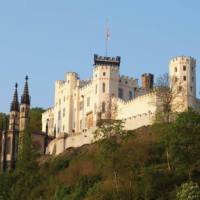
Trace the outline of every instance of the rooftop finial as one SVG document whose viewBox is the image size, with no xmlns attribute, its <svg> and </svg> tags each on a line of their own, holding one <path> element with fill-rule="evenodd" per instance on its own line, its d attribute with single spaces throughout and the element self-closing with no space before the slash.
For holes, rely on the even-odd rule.
<svg viewBox="0 0 200 200">
<path fill-rule="evenodd" d="M 18 97 L 18 93 L 17 89 L 18 85 L 16 82 L 15 87 L 15 91 L 13 97 L 13 102 L 12 100 L 10 111 L 19 111 L 19 104 Z"/>
<path fill-rule="evenodd" d="M 25 83 L 24 90 L 21 100 L 21 104 L 25 104 L 30 105 L 30 99 L 28 85 L 28 76 L 25 77 L 26 82 Z"/>
</svg>

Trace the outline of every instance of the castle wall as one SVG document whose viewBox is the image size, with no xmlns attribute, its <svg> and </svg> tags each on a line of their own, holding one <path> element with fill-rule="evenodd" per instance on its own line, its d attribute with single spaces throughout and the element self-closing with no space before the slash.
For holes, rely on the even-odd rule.
<svg viewBox="0 0 200 200">
<path fill-rule="evenodd" d="M 139 96 L 132 100 L 126 102 L 122 100 L 118 99 L 113 103 L 117 105 L 117 119 L 123 120 L 125 123 L 125 129 L 128 130 L 132 130 L 140 127 L 145 126 L 152 124 L 153 120 L 153 117 L 156 111 L 157 105 L 157 99 L 155 93 L 152 93 L 141 96 Z"/>
<path fill-rule="evenodd" d="M 103 57 L 95 55 L 94 58 L 95 63 L 94 65 L 92 79 L 88 80 L 80 80 L 77 74 L 73 72 L 67 73 L 64 81 L 56 81 L 55 86 L 55 99 L 54 106 L 43 114 L 42 119 L 42 128 L 44 133 L 46 129 L 47 120 L 49 124 L 49 134 L 53 136 L 55 131 L 57 138 L 49 143 L 47 152 L 51 154 L 57 154 L 61 153 L 66 149 L 72 147 L 78 147 L 83 145 L 92 143 L 94 141 L 92 132 L 96 129 L 96 123 L 99 118 L 104 119 L 112 118 L 122 120 L 124 121 L 126 130 L 133 130 L 143 126 L 147 126 L 152 124 L 157 110 L 161 103 L 156 95 L 153 91 L 153 75 L 149 74 L 143 74 L 143 86 L 139 88 L 137 79 L 124 76 L 120 76 L 119 71 L 120 61 L 119 57 L 113 58 L 107 57 Z M 200 111 L 200 100 L 196 99 L 196 62 L 194 58 L 181 56 L 171 60 L 169 66 L 170 86 L 176 89 L 185 91 L 185 95 L 179 94 L 172 103 L 174 110 L 179 112 L 189 107 L 193 108 Z M 176 103 L 181 105 L 181 110 L 179 110 Z M 176 85 L 172 80 L 176 79 Z M 179 103 L 184 102 L 184 106 Z"/>
</svg>

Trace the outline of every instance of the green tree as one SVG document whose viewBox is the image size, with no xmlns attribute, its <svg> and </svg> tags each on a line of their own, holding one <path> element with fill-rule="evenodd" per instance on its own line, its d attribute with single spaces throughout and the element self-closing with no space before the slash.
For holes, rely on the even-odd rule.
<svg viewBox="0 0 200 200">
<path fill-rule="evenodd" d="M 200 189 L 197 183 L 191 182 L 186 183 L 182 184 L 178 191 L 176 197 L 177 195 L 177 200 L 199 200 L 200 198 Z"/>
<path fill-rule="evenodd" d="M 41 132 L 42 128 L 42 113 L 45 111 L 43 110 L 45 109 L 41 108 L 35 107 L 37 108 L 32 108 L 30 111 L 30 128 L 29 126 L 30 132 Z"/>
<path fill-rule="evenodd" d="M 122 136 L 126 135 L 127 131 L 124 130 L 124 122 L 121 120 L 105 119 L 107 120 L 100 120 L 98 124 L 97 123 L 98 128 L 96 129 L 94 133 L 94 137 L 96 140 L 101 139 L 107 139 L 113 136 Z"/>
<path fill-rule="evenodd" d="M 175 167 L 179 167 L 180 166 L 186 168 L 190 179 L 192 178 L 192 173 L 196 164 L 200 158 L 200 115 L 197 113 L 191 110 L 187 111 L 189 112 L 185 112 L 178 114 L 177 118 L 172 124 L 169 129 L 169 133 L 165 135 L 165 139 L 169 148 L 170 153 Z"/>
</svg>

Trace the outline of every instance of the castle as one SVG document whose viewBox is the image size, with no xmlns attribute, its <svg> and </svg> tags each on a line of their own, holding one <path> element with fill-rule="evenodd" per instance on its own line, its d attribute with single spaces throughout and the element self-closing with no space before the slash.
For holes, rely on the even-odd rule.
<svg viewBox="0 0 200 200">
<path fill-rule="evenodd" d="M 161 102 L 157 94 L 154 89 L 154 76 L 149 73 L 142 74 L 142 86 L 140 87 L 138 83 L 138 79 L 119 75 L 121 57 L 105 57 L 94 55 L 94 62 L 92 78 L 89 80 L 81 80 L 76 72 L 68 72 L 65 76 L 65 80 L 60 80 L 55 82 L 55 93 L 54 106 L 42 114 L 42 131 L 45 132 L 47 126 L 48 128 L 48 134 L 53 136 L 56 138 L 50 142 L 47 149 L 47 153 L 52 154 L 57 154 L 61 153 L 66 149 L 72 147 L 78 147 L 83 145 L 92 143 L 94 140 L 93 132 L 97 127 L 98 120 L 103 119 L 117 119 L 125 121 L 125 130 L 133 130 L 143 126 L 147 126 L 152 124 L 155 115 Z M 198 111 L 200 107 L 200 101 L 196 97 L 196 61 L 193 57 L 182 56 L 171 59 L 169 66 L 170 87 L 176 87 L 180 91 L 184 91 L 184 95 L 180 93 L 176 99 L 175 98 L 173 103 L 182 101 L 183 103 L 179 109 L 175 105 L 173 110 L 178 112 L 186 110 L 190 107 Z"/>
</svg>

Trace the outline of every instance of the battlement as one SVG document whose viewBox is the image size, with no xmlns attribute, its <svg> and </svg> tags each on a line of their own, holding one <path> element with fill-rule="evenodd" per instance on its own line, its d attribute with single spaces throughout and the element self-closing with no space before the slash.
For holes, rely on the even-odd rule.
<svg viewBox="0 0 200 200">
<path fill-rule="evenodd" d="M 119 81 L 120 83 L 129 85 L 136 84 L 137 86 L 138 80 L 139 79 L 134 79 L 133 77 L 123 76 L 123 75 L 119 77 Z"/>
<path fill-rule="evenodd" d="M 118 57 L 112 57 L 100 56 L 96 54 L 94 56 L 94 63 L 95 67 L 97 65 L 105 65 L 118 66 L 119 68 L 121 60 L 121 57 L 117 56 Z"/>
<path fill-rule="evenodd" d="M 175 57 L 170 60 L 170 64 L 178 61 L 183 61 L 190 62 L 188 61 L 193 62 L 195 63 L 196 61 L 196 59 L 190 56 L 179 56 Z"/>
<path fill-rule="evenodd" d="M 125 105 L 124 106 L 133 104 L 137 101 L 141 101 L 145 99 L 154 97 L 155 96 L 155 92 L 150 92 L 150 93 L 139 96 L 137 96 L 137 97 L 127 101 L 124 100 L 119 98 L 113 97 L 114 101 L 116 101 L 120 103 L 121 105 Z"/>
<path fill-rule="evenodd" d="M 92 80 L 90 79 L 86 80 L 81 80 L 80 83 L 80 89 L 82 90 L 86 88 L 87 88 L 92 85 Z"/>
</svg>

